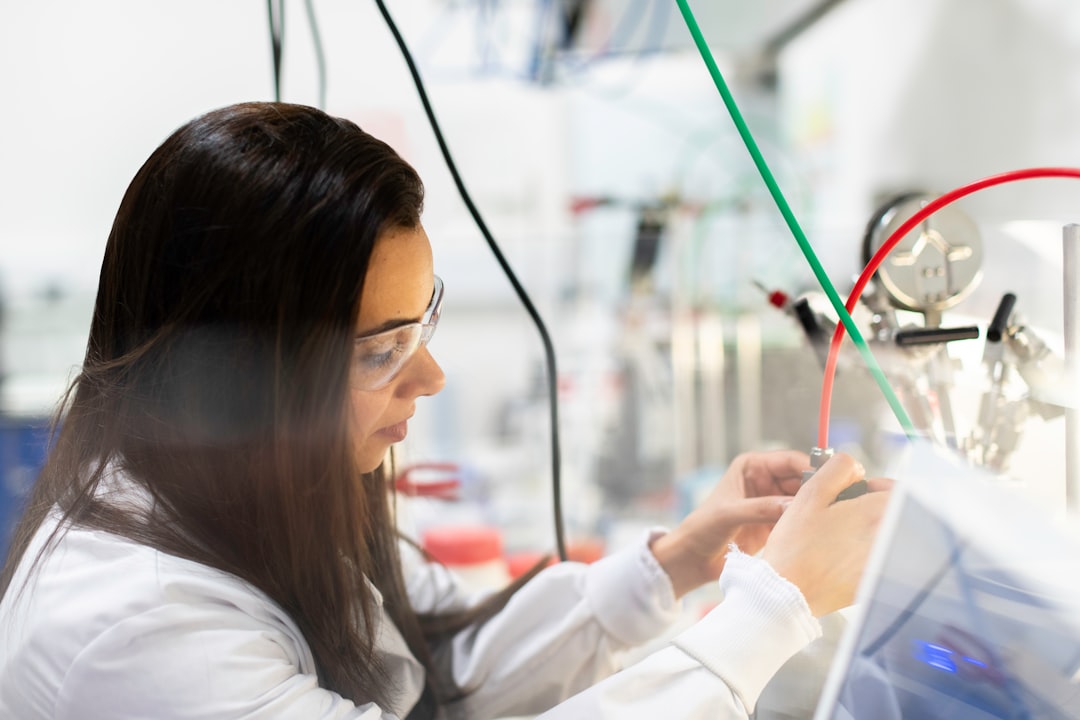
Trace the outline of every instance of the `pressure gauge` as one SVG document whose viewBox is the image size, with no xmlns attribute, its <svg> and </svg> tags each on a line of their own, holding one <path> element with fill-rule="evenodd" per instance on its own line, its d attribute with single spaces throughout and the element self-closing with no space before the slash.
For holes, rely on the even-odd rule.
<svg viewBox="0 0 1080 720">
<path fill-rule="evenodd" d="M 936 212 L 902 238 L 878 269 L 876 277 L 895 307 L 922 312 L 939 312 L 955 306 L 973 291 L 981 279 L 982 245 L 978 229 L 970 217 L 951 204 Z M 868 226 L 863 246 L 864 263 L 868 262 L 873 255 L 903 223 L 934 199 L 933 195 L 918 193 L 903 195 L 887 203 L 876 213 Z"/>
</svg>

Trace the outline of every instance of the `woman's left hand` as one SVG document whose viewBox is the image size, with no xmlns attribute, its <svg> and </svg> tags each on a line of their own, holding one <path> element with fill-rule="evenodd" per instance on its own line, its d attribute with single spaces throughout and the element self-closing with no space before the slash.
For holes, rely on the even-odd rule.
<svg viewBox="0 0 1080 720">
<path fill-rule="evenodd" d="M 651 546 L 652 552 L 669 576 L 677 597 L 720 576 L 729 544 L 734 543 L 747 554 L 754 554 L 762 548 L 776 522 L 801 484 L 802 471 L 810 468 L 809 457 L 803 452 L 787 450 L 783 451 L 745 453 L 736 457 L 720 480 L 700 505 L 696 508 L 672 531 L 656 539 Z"/>
</svg>

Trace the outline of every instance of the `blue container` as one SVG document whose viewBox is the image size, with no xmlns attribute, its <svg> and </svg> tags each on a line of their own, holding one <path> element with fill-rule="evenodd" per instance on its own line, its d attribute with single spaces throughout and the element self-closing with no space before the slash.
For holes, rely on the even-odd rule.
<svg viewBox="0 0 1080 720">
<path fill-rule="evenodd" d="M 0 562 L 6 554 L 11 535 L 32 485 L 44 463 L 47 451 L 50 419 L 45 417 L 14 417 L 0 415 Z"/>
</svg>

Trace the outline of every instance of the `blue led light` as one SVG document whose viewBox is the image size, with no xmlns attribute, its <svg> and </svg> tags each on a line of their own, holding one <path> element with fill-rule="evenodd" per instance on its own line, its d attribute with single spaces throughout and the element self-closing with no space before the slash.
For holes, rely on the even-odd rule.
<svg viewBox="0 0 1080 720">
<path fill-rule="evenodd" d="M 988 667 L 986 663 L 978 659 L 967 656 L 963 656 L 962 659 L 966 662 L 973 665 L 983 668 Z"/>
<path fill-rule="evenodd" d="M 915 641 L 916 650 L 914 657 L 923 663 L 940 671 L 951 673 L 956 673 L 958 669 L 953 657 L 955 653 L 952 649 L 939 645 L 923 641 Z"/>
</svg>

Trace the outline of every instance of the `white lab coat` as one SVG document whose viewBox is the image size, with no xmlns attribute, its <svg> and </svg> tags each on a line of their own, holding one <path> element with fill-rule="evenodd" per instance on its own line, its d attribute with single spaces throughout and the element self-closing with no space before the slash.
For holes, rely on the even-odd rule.
<svg viewBox="0 0 1080 720">
<path fill-rule="evenodd" d="M 349 720 L 404 717 L 420 695 L 424 672 L 384 614 L 375 643 L 397 684 L 391 706 L 357 705 L 318 685 L 312 653 L 293 620 L 264 594 L 231 575 L 102 532 L 71 529 L 38 569 L 24 593 L 9 591 L 0 603 L 0 718 L 24 720 L 336 719 Z M 442 717 L 478 719 L 545 712 L 544 719 L 745 718 L 774 671 L 821 632 L 800 593 L 759 560 L 735 552 L 721 580 L 726 599 L 705 618 L 658 651 L 616 674 L 620 653 L 660 635 L 679 615 L 669 582 L 644 541 L 591 565 L 565 563 L 550 567 L 525 586 L 493 620 L 458 634 L 447 647 L 435 649 L 437 660 L 470 695 L 441 711 Z M 410 555 L 406 562 L 407 590 L 417 608 L 465 602 L 449 571 Z M 47 525 L 21 564 L 13 588 L 23 584 L 31 560 L 52 526 Z"/>
</svg>

